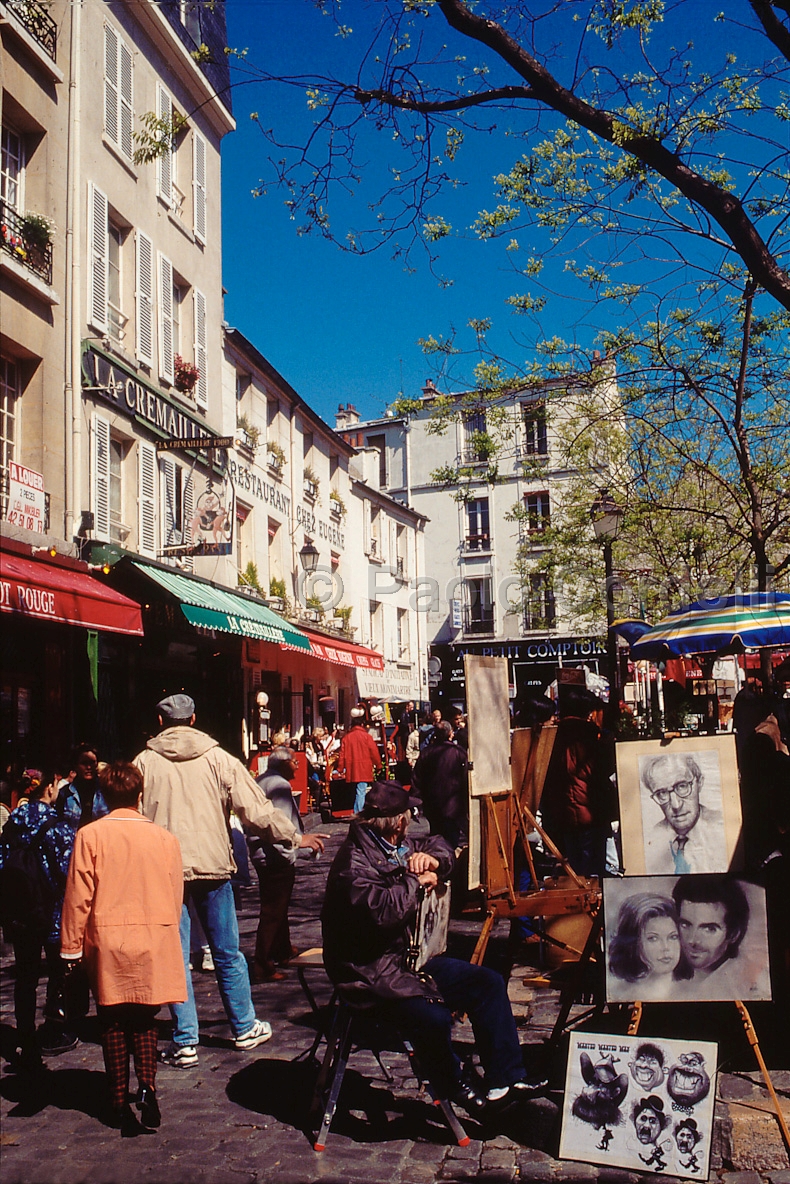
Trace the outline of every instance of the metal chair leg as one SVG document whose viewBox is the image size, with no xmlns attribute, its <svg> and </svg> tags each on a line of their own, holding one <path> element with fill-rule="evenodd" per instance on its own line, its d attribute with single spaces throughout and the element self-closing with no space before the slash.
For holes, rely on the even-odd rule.
<svg viewBox="0 0 790 1184">
<path fill-rule="evenodd" d="M 335 1114 L 351 1047 L 351 1029 L 352 1017 L 350 1012 L 341 1009 L 340 1031 L 335 1049 L 336 1055 L 331 1066 L 331 1078 L 328 1070 L 329 1092 L 324 1108 L 320 1128 L 313 1145 L 315 1151 L 325 1151 L 327 1137 Z M 331 1050 L 327 1050 L 327 1061 Z"/>
</svg>

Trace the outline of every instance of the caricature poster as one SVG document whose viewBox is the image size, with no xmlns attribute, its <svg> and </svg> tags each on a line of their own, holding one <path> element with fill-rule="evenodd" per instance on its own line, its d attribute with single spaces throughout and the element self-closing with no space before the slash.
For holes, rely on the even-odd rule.
<svg viewBox="0 0 790 1184">
<path fill-rule="evenodd" d="M 712 1043 L 571 1032 L 559 1158 L 704 1181 L 708 1178 L 716 1083 L 717 1045 Z"/>
</svg>

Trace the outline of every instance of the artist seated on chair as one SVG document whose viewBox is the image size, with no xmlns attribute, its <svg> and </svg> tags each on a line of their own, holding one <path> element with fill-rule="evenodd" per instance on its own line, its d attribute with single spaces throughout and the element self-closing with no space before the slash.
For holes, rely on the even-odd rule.
<svg viewBox="0 0 790 1184">
<path fill-rule="evenodd" d="M 502 976 L 491 970 L 445 956 L 431 958 L 420 973 L 405 968 L 410 931 L 416 917 L 420 886 L 430 891 L 450 875 L 454 857 L 445 840 L 437 835 L 411 841 L 406 837 L 412 814 L 413 799 L 397 782 L 374 782 L 330 868 L 322 914 L 324 961 L 328 974 L 348 1002 L 362 1006 L 374 1004 L 378 1014 L 397 1023 L 414 1048 L 439 1096 L 454 1100 L 474 1112 L 488 1103 L 502 1106 L 545 1090 L 546 1081 L 527 1081 L 517 1031 Z M 485 1075 L 486 1098 L 461 1081 L 459 1065 L 451 1047 L 452 1012 L 468 1013 Z"/>
</svg>

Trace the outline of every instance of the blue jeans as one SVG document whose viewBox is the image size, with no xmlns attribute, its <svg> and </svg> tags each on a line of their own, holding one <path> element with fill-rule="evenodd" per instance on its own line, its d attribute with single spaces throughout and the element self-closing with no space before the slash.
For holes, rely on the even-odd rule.
<svg viewBox="0 0 790 1184">
<path fill-rule="evenodd" d="M 436 983 L 445 1003 L 434 1002 L 420 996 L 387 1001 L 382 1010 L 403 1027 L 404 1036 L 412 1040 L 418 1056 L 440 1095 L 452 1095 L 459 1080 L 459 1067 L 451 1046 L 452 1011 L 464 1011 L 469 1015 L 481 1064 L 484 1068 L 486 1089 L 493 1089 L 511 1085 L 525 1078 L 524 1065 L 516 1026 L 503 978 L 495 971 L 446 956 L 430 959 L 424 968 Z"/>
<path fill-rule="evenodd" d="M 252 1028 L 256 1018 L 251 993 L 249 974 L 246 960 L 239 948 L 239 934 L 231 881 L 196 880 L 185 883 L 185 901 L 181 912 L 180 935 L 186 975 L 188 998 L 185 1003 L 170 1005 L 174 1023 L 173 1043 L 178 1046 L 197 1046 L 199 1039 L 198 1019 L 189 964 L 191 927 L 188 904 L 191 900 L 202 925 L 212 953 L 221 998 L 235 1038 Z"/>
<path fill-rule="evenodd" d="M 370 787 L 370 783 L 363 781 L 356 783 L 354 803 L 354 812 L 357 813 L 361 812 L 364 806 L 367 793 Z"/>
</svg>

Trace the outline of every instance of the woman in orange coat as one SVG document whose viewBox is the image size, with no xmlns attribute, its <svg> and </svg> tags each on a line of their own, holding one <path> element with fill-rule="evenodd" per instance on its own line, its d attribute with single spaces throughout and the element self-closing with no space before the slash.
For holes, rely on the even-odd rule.
<svg viewBox="0 0 790 1184">
<path fill-rule="evenodd" d="M 156 1013 L 163 1004 L 183 1002 L 187 995 L 179 932 L 183 892 L 183 869 L 178 839 L 139 813 L 143 776 L 135 766 L 119 762 L 103 769 L 99 782 L 110 813 L 77 832 L 66 888 L 61 934 L 61 956 L 70 963 L 83 959 L 103 1024 L 102 1045 L 110 1088 L 111 1122 L 128 1138 L 160 1124 L 161 1118 L 155 1088 L 157 1042 Z M 142 1127 L 128 1104 L 130 1052 L 134 1055 Z"/>
</svg>

